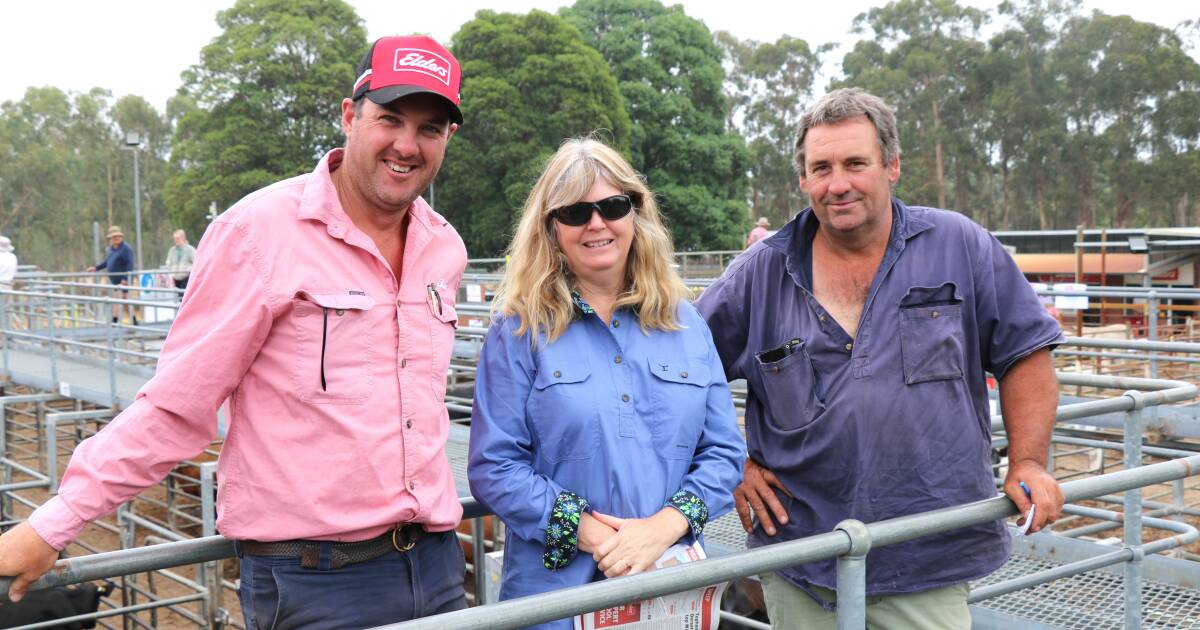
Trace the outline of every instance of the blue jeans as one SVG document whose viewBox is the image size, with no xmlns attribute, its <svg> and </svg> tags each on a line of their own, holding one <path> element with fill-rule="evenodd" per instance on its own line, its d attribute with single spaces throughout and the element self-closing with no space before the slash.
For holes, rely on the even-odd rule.
<svg viewBox="0 0 1200 630">
<path fill-rule="evenodd" d="M 367 628 L 466 608 L 464 588 L 465 560 L 454 531 L 429 534 L 407 553 L 391 552 L 373 560 L 327 570 L 301 568 L 299 558 L 280 558 L 240 554 L 241 580 L 238 594 L 247 630 L 262 630 Z"/>
</svg>

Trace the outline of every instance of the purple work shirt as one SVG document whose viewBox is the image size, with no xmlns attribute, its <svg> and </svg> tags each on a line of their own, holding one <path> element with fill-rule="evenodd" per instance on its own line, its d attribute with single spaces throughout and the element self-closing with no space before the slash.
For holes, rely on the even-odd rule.
<svg viewBox="0 0 1200 630">
<path fill-rule="evenodd" d="M 869 290 L 856 337 L 852 339 L 812 296 L 811 243 L 819 223 L 811 208 L 733 261 L 723 276 L 694 303 L 708 322 L 729 379 L 747 380 L 746 430 L 749 456 L 775 473 L 795 498 L 780 496 L 790 518 L 773 538 L 757 527 L 749 537 L 750 547 L 828 532 L 842 519 L 853 518 L 868 523 L 989 498 L 997 494 L 990 465 L 990 423 L 985 371 L 1002 378 L 1010 365 L 1036 350 L 1062 342 L 1062 334 L 1002 245 L 984 229 L 957 213 L 906 205 L 893 199 L 893 227 L 886 251 Z M 1011 543 L 1002 520 L 871 550 L 867 558 L 867 590 L 870 595 L 900 594 L 944 587 L 987 575 L 1005 562 Z M 778 573 L 797 586 L 836 587 L 834 559 L 788 568 Z"/>
</svg>

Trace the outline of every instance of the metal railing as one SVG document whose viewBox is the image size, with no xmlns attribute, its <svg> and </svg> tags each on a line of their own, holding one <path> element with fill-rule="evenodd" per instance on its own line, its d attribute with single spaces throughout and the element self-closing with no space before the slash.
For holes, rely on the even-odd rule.
<svg viewBox="0 0 1200 630">
<path fill-rule="evenodd" d="M 973 503 L 867 524 L 851 520 L 841 522 L 835 531 L 749 550 L 719 558 L 458 611 L 380 628 L 441 630 L 445 628 L 505 630 L 545 622 L 603 608 L 830 558 L 838 558 L 837 584 L 838 628 L 865 628 L 865 555 L 869 550 L 951 530 L 989 522 L 1015 515 L 1017 510 L 1006 497 L 997 497 Z M 219 535 L 202 538 L 62 560 L 32 588 L 47 588 L 233 557 L 233 543 Z M 974 592 L 972 602 L 1079 572 L 1124 561 L 1134 568 L 1145 555 L 1200 540 L 1200 532 L 1188 525 L 1159 519 L 1144 519 L 1144 523 L 1179 533 L 1146 545 L 1127 541 L 1125 548 L 1097 559 Z M 1064 483 L 1062 488 L 1069 503 L 1200 474 L 1200 455 L 1188 457 Z M 1121 519 L 1121 514 L 1072 506 L 1070 511 L 1100 518 Z M 464 499 L 464 519 L 482 516 L 485 512 L 474 500 Z M 1132 587 L 1127 601 L 1137 601 L 1141 579 L 1125 581 Z M 7 590 L 11 579 L 0 577 L 0 590 Z M 1136 518 L 1126 518 L 1127 528 Z M 1131 614 L 1141 612 L 1131 605 Z"/>
</svg>

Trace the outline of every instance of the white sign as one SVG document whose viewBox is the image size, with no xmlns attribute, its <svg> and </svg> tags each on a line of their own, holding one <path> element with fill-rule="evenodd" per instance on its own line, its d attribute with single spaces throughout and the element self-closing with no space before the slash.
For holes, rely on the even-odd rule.
<svg viewBox="0 0 1200 630">
<path fill-rule="evenodd" d="M 1054 304 L 1060 311 L 1073 310 L 1085 310 L 1089 308 L 1088 296 L 1068 296 L 1056 295 L 1054 298 Z M 1055 291 L 1061 291 L 1082 292 L 1087 290 L 1087 285 L 1080 283 L 1058 283 L 1053 286 Z"/>
<path fill-rule="evenodd" d="M 481 303 L 483 302 L 483 295 L 482 286 L 478 284 L 466 284 L 466 298 L 468 302 Z"/>
<path fill-rule="evenodd" d="M 66 397 L 71 397 L 71 388 L 68 382 L 63 381 L 59 383 L 58 391 L 61 396 Z"/>
</svg>

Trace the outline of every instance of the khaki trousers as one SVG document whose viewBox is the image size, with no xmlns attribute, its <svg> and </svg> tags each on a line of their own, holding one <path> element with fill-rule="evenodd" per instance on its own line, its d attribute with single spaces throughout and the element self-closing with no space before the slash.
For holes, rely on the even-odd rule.
<svg viewBox="0 0 1200 630">
<path fill-rule="evenodd" d="M 972 626 L 967 601 L 969 587 L 965 583 L 933 590 L 908 594 L 873 597 L 867 597 L 866 616 L 868 630 L 967 630 Z M 764 593 L 768 614 L 774 630 L 836 630 L 836 612 L 828 612 L 804 591 L 774 573 L 759 575 Z M 828 589 L 813 586 L 814 592 L 827 601 L 836 602 L 836 593 Z"/>
</svg>

